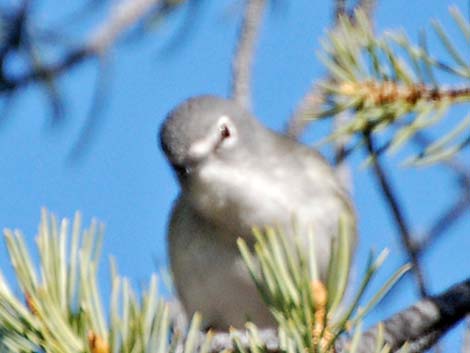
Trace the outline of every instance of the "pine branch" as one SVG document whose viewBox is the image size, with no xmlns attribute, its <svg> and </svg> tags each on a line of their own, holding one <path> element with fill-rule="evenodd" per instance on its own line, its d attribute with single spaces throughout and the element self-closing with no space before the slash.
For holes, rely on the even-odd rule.
<svg viewBox="0 0 470 353">
<path fill-rule="evenodd" d="M 280 346 L 281 350 L 330 352 L 344 331 L 354 331 L 356 336 L 360 334 L 361 320 L 383 297 L 403 274 L 408 270 L 409 266 L 402 267 L 392 276 L 364 307 L 358 310 L 359 303 L 369 283 L 383 263 L 388 253 L 384 250 L 375 260 L 371 254 L 365 273 L 351 303 L 343 307 L 340 315 L 336 312 L 344 296 L 350 266 L 349 251 L 348 219 L 345 217 L 341 219 L 339 236 L 333 247 L 328 271 L 329 275 L 326 283 L 321 283 L 318 279 L 315 256 L 313 234 L 310 235 L 307 245 L 296 238 L 288 244 L 284 236 L 273 228 L 268 228 L 264 231 L 256 230 L 254 234 L 256 241 L 254 248 L 255 256 L 242 238 L 237 241 L 243 258 L 263 300 L 271 311 L 279 326 L 280 337 L 285 337 Z"/>
<path fill-rule="evenodd" d="M 457 46 L 453 44 L 450 37 L 436 21 L 432 24 L 439 40 L 448 52 L 453 61 L 448 64 L 433 57 L 428 51 L 424 33 L 419 46 L 411 44 L 405 34 L 387 33 L 380 37 L 374 35 L 367 16 L 362 11 L 356 13 L 354 20 L 343 17 L 335 30 L 331 32 L 324 46 L 324 53 L 321 57 L 329 71 L 331 79 L 320 84 L 318 89 L 325 95 L 322 100 L 316 100 L 324 105 L 309 112 L 312 119 L 320 119 L 336 116 L 346 111 L 352 112 L 354 117 L 333 132 L 327 140 L 333 140 L 362 134 L 368 129 L 373 135 L 393 126 L 397 130 L 386 145 L 385 151 L 395 152 L 418 133 L 442 120 L 451 106 L 470 101 L 470 68 Z M 406 162 L 417 165 L 434 163 L 449 159 L 470 144 L 468 129 L 470 125 L 470 116 L 467 116 L 429 145 L 419 154 Z M 436 81 L 434 73 L 437 69 L 464 81 L 460 85 L 446 86 Z M 466 36 L 470 33 L 470 24 L 465 22 L 455 8 L 451 13 L 461 32 Z"/>
<path fill-rule="evenodd" d="M 346 82 L 338 86 L 336 93 L 344 97 L 354 97 L 357 101 L 357 106 L 372 107 L 378 107 L 397 102 L 406 105 L 416 106 L 417 104 L 426 103 L 432 104 L 445 101 L 455 103 L 468 101 L 470 97 L 470 87 L 442 88 L 438 88 L 434 86 L 427 86 L 421 83 L 399 84 L 392 80 L 385 80 L 383 81 L 374 81 Z"/>
</svg>

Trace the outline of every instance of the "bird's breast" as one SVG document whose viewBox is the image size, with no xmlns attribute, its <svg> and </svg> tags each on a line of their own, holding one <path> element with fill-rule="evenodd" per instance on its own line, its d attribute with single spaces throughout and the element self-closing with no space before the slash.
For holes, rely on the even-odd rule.
<svg viewBox="0 0 470 353">
<path fill-rule="evenodd" d="M 235 235 L 241 236 L 251 233 L 252 227 L 277 226 L 291 225 L 293 220 L 298 220 L 302 223 L 310 223 L 319 228 L 324 220 L 330 218 L 333 211 L 339 213 L 339 204 L 330 191 L 323 193 L 319 190 L 306 179 L 304 174 L 289 174 L 289 170 L 278 168 L 272 168 L 265 170 L 251 166 L 247 168 L 242 166 L 232 167 L 226 165 L 222 166 L 214 162 L 209 165 L 200 169 L 190 186 L 193 206 L 200 214 L 222 226 L 229 227 Z"/>
</svg>

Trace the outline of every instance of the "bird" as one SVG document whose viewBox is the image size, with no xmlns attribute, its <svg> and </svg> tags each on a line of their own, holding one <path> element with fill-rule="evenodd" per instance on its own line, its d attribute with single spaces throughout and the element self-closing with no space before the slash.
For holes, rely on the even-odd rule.
<svg viewBox="0 0 470 353">
<path fill-rule="evenodd" d="M 263 302 L 239 252 L 236 241 L 240 237 L 250 242 L 253 227 L 275 226 L 281 228 L 284 235 L 293 241 L 292 223 L 295 218 L 296 230 L 306 241 L 308 230 L 313 230 L 319 279 L 326 282 L 332 242 L 338 235 L 338 223 L 342 214 L 348 215 L 351 220 L 348 231 L 351 257 L 356 246 L 357 239 L 355 210 L 349 194 L 338 179 L 333 169 L 317 151 L 261 124 L 250 112 L 233 100 L 211 95 L 203 95 L 187 99 L 169 112 L 161 126 L 159 133 L 161 147 L 177 177 L 180 190 L 172 209 L 168 227 L 167 239 L 170 267 L 177 294 L 187 314 L 201 313 L 204 327 L 224 331 L 231 327 L 242 328 L 248 320 L 260 327 L 275 327 L 275 321 L 270 311 Z"/>
</svg>

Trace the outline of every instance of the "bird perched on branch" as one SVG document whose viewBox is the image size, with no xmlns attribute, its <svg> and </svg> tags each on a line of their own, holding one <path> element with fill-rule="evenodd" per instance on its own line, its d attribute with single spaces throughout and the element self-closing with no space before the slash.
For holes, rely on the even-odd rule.
<svg viewBox="0 0 470 353">
<path fill-rule="evenodd" d="M 313 230 L 320 280 L 326 280 L 332 238 L 337 237 L 340 214 L 345 213 L 351 217 L 351 254 L 354 250 L 356 241 L 354 213 L 348 194 L 341 186 L 332 169 L 318 153 L 308 147 L 264 127 L 247 111 L 233 101 L 212 96 L 201 96 L 186 100 L 169 113 L 160 131 L 161 146 L 177 176 L 181 189 L 172 212 L 168 235 L 170 264 L 177 292 L 187 313 L 201 312 L 206 326 L 222 330 L 232 326 L 241 328 L 248 319 L 261 327 L 274 326 L 274 319 L 262 301 L 240 255 L 236 242 L 238 236 L 250 241 L 253 226 L 263 227 L 267 225 L 281 227 L 286 236 L 293 236 L 292 224 L 295 219 L 297 233 L 308 235 L 308 230 Z"/>
</svg>

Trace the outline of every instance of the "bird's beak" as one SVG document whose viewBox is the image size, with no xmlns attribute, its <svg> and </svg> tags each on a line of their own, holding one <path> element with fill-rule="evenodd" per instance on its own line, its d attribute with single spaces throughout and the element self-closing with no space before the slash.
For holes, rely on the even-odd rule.
<svg viewBox="0 0 470 353">
<path fill-rule="evenodd" d="M 186 179 L 191 174 L 192 168 L 192 167 L 184 165 L 172 163 L 172 167 L 174 170 L 180 182 Z"/>
<path fill-rule="evenodd" d="M 185 158 L 181 161 L 175 162 L 172 163 L 172 166 L 176 173 L 180 181 L 185 180 L 192 173 L 199 163 L 208 157 L 212 152 L 215 148 L 217 141 L 213 138 L 204 138 L 206 139 L 201 139 L 192 144 L 187 151 Z"/>
</svg>

